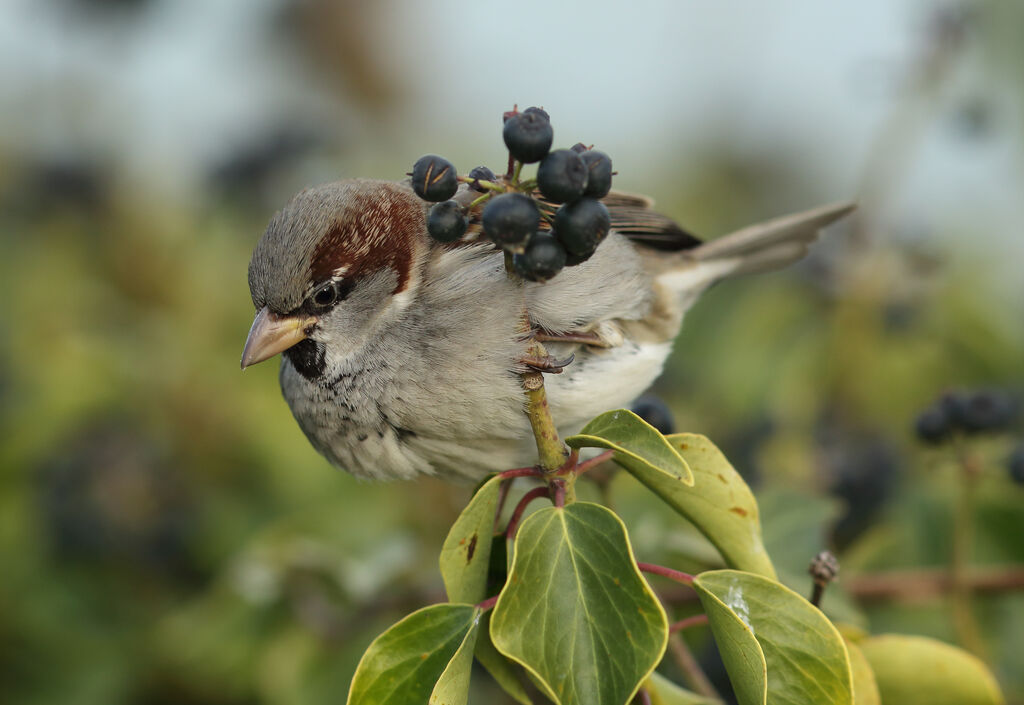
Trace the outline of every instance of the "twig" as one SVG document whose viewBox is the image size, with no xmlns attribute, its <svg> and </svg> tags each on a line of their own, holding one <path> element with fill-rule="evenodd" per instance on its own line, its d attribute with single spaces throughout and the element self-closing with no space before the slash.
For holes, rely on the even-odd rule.
<svg viewBox="0 0 1024 705">
<path fill-rule="evenodd" d="M 524 495 L 516 506 L 510 519 L 506 531 L 506 536 L 509 540 L 514 539 L 516 530 L 524 512 L 530 502 L 541 497 L 550 496 L 550 491 L 548 486 L 534 488 Z"/>
<path fill-rule="evenodd" d="M 669 579 L 685 585 L 692 585 L 695 579 L 693 575 L 680 571 L 655 564 L 641 562 L 637 562 L 637 567 L 644 572 L 660 575 Z"/>
<path fill-rule="evenodd" d="M 951 607 L 953 621 L 959 643 L 969 651 L 984 659 L 984 644 L 979 626 L 973 613 L 971 584 L 967 580 L 974 537 L 974 504 L 977 482 L 980 472 L 976 459 L 968 451 L 961 438 L 957 438 L 956 448 L 959 464 L 957 497 L 953 517 L 952 553 L 949 569 Z"/>
<path fill-rule="evenodd" d="M 499 477 L 507 479 L 526 476 L 540 477 L 544 474 L 541 470 L 534 466 L 535 467 L 517 468 L 508 470 L 498 473 Z"/>
<path fill-rule="evenodd" d="M 668 644 L 671 655 L 683 673 L 687 685 L 695 691 L 705 696 L 721 700 L 721 696 L 714 687 L 686 644 L 678 632 L 670 636 Z"/>
<path fill-rule="evenodd" d="M 602 452 L 602 453 L 581 463 L 576 467 L 575 472 L 578 476 L 598 466 L 611 459 L 614 455 L 614 451 L 609 451 Z"/>
<path fill-rule="evenodd" d="M 669 632 L 673 634 L 691 627 L 701 625 L 708 624 L 708 616 L 705 614 L 700 614 L 682 619 L 670 625 Z"/>
</svg>

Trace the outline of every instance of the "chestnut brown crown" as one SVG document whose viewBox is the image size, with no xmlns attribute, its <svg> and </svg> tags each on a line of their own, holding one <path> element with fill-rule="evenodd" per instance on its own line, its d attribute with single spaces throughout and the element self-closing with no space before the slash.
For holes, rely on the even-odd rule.
<svg viewBox="0 0 1024 705">
<path fill-rule="evenodd" d="M 425 238 L 425 205 L 406 185 L 362 178 L 330 183 L 304 190 L 291 199 L 283 209 L 275 214 L 253 252 L 248 271 L 248 280 L 253 304 L 257 310 L 267 307 L 271 312 L 282 315 L 297 312 L 317 287 L 333 278 L 353 282 L 385 267 L 393 270 L 398 278 L 394 294 L 403 291 L 409 283 L 417 241 Z"/>
</svg>

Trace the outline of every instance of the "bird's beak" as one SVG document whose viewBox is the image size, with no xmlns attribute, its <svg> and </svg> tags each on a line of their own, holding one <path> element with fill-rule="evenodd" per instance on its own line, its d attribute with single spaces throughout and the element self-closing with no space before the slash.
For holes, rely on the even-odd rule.
<svg viewBox="0 0 1024 705">
<path fill-rule="evenodd" d="M 307 331 L 319 320 L 314 316 L 297 315 L 283 316 L 273 313 L 265 306 L 257 314 L 250 330 L 242 353 L 241 364 L 242 369 L 270 358 L 290 348 L 307 337 Z"/>
</svg>

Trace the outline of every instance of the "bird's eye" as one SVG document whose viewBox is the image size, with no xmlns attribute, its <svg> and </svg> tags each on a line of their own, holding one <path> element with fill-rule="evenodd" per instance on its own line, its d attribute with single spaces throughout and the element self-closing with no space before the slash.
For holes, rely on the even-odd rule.
<svg viewBox="0 0 1024 705">
<path fill-rule="evenodd" d="M 330 282 L 316 291 L 311 297 L 314 304 L 318 307 L 325 308 L 334 304 L 338 299 L 338 290 L 334 283 Z"/>
</svg>

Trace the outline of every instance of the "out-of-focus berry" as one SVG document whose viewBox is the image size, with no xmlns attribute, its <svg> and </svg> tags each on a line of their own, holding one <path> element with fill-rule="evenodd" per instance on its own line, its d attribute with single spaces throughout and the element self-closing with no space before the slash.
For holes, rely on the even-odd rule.
<svg viewBox="0 0 1024 705">
<path fill-rule="evenodd" d="M 473 180 L 470 184 L 470 188 L 479 192 L 486 192 L 487 190 L 479 185 L 479 181 L 484 181 L 495 182 L 496 176 L 492 170 L 485 166 L 476 166 L 469 172 L 468 177 Z"/>
<path fill-rule="evenodd" d="M 467 228 L 467 221 L 462 212 L 460 205 L 453 199 L 436 204 L 431 207 L 428 217 L 427 224 L 428 231 L 432 238 L 441 242 L 452 242 L 460 239 L 464 234 Z"/>
<path fill-rule="evenodd" d="M 666 404 L 658 397 L 651 395 L 643 395 L 634 402 L 631 410 L 637 415 L 664 435 L 675 433 L 675 425 L 672 413 Z"/>
<path fill-rule="evenodd" d="M 544 282 L 558 274 L 565 266 L 566 253 L 561 244 L 549 233 L 538 232 L 531 239 L 523 254 L 515 256 L 514 263 L 516 272 L 523 278 L 535 282 Z"/>
</svg>

